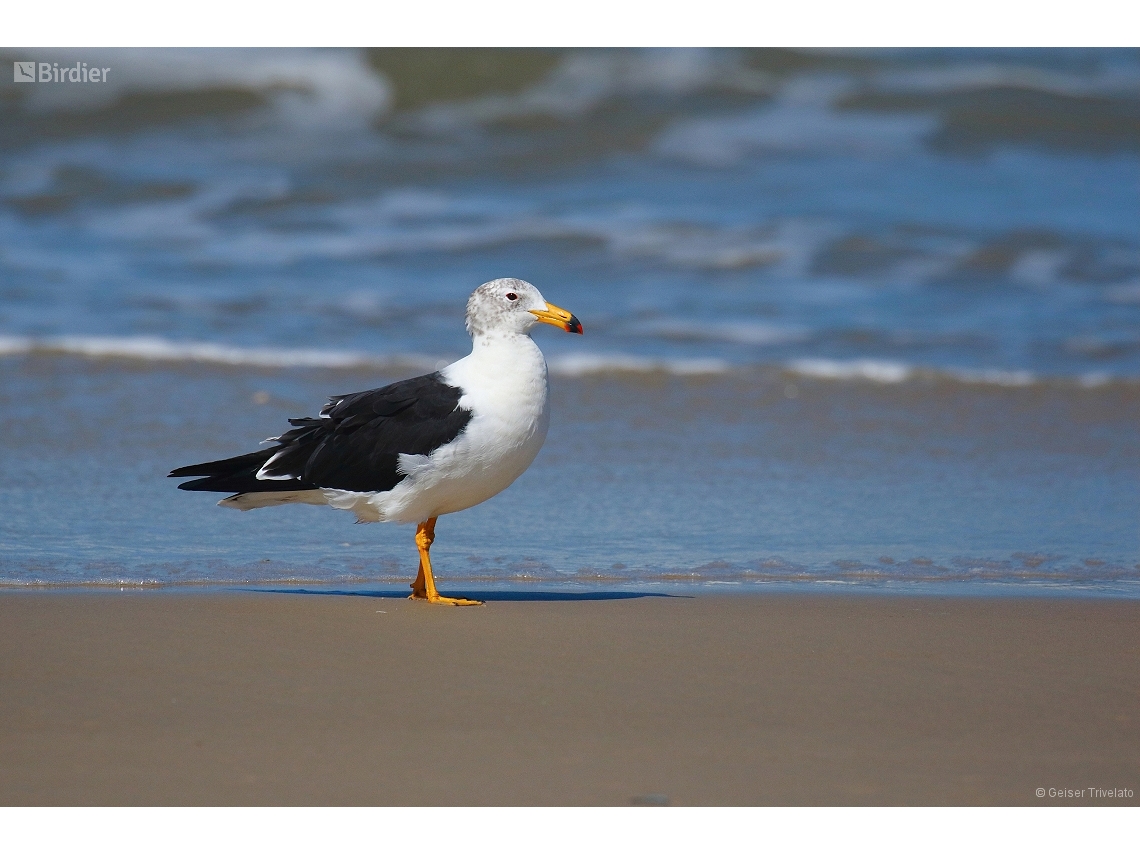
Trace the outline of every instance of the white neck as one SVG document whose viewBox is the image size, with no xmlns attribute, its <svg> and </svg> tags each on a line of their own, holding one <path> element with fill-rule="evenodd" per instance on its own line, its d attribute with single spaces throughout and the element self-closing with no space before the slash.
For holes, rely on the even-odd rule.
<svg viewBox="0 0 1140 855">
<path fill-rule="evenodd" d="M 547 367 L 542 352 L 527 334 L 497 332 L 493 334 L 478 334 L 474 336 L 471 354 L 446 368 L 441 372 L 446 381 L 468 390 L 471 401 L 460 401 L 461 405 L 496 402 L 504 406 L 510 406 L 522 401 L 534 402 L 544 409 L 547 389 Z"/>
<path fill-rule="evenodd" d="M 515 368 L 509 369 L 515 373 L 539 369 L 545 374 L 546 368 L 545 360 L 541 352 L 529 334 L 498 331 L 494 333 L 484 333 L 473 335 L 472 352 L 466 359 L 481 365 L 502 364 L 514 364 Z"/>
</svg>

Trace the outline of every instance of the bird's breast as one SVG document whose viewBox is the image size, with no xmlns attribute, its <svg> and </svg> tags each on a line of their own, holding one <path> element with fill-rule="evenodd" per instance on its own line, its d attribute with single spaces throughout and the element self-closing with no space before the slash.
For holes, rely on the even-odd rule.
<svg viewBox="0 0 1140 855">
<path fill-rule="evenodd" d="M 473 416 L 457 439 L 428 457 L 401 460 L 401 468 L 410 477 L 408 487 L 419 493 L 416 503 L 432 515 L 458 511 L 486 500 L 509 486 L 534 460 L 544 442 L 549 424 L 546 363 L 537 347 L 525 335 L 521 341 L 498 342 L 495 347 L 476 347 L 471 356 L 441 371 L 444 381 L 463 390 L 458 406 L 470 411 Z"/>
</svg>

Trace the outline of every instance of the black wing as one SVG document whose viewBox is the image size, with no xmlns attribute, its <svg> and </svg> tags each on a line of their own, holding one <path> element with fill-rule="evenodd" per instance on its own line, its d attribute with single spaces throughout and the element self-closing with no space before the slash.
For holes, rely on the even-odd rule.
<svg viewBox="0 0 1140 855">
<path fill-rule="evenodd" d="M 170 473 L 170 477 L 199 476 L 196 480 L 178 485 L 182 490 L 244 493 L 288 491 L 327 488 L 366 492 L 390 490 L 405 477 L 397 471 L 399 454 L 427 454 L 456 438 L 472 418 L 472 411 L 458 407 L 463 390 L 445 383 L 437 372 L 376 389 L 331 398 L 318 418 L 289 419 L 293 428 L 276 439 L 277 446 L 237 457 L 179 468 Z M 255 477 L 264 466 L 267 479 Z"/>
</svg>

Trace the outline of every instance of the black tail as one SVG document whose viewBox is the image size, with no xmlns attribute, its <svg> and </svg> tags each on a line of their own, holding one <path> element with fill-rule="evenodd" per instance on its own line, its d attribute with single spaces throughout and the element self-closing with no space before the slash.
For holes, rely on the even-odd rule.
<svg viewBox="0 0 1140 855">
<path fill-rule="evenodd" d="M 256 478 L 256 474 L 270 457 L 281 449 L 277 447 L 262 450 L 231 458 L 181 467 L 170 472 L 168 477 L 189 477 L 196 476 L 197 480 L 186 482 L 179 485 L 179 489 L 193 491 L 229 492 L 233 493 L 286 491 L 311 488 L 297 480 L 261 480 Z"/>
</svg>

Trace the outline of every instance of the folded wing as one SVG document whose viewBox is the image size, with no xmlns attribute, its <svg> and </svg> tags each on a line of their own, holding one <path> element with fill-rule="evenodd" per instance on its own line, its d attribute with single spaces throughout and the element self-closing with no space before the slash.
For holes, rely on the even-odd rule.
<svg viewBox="0 0 1140 855">
<path fill-rule="evenodd" d="M 387 492 L 406 477 L 398 471 L 399 454 L 427 455 L 456 438 L 469 423 L 473 413 L 459 406 L 462 390 L 444 383 L 438 372 L 380 388 L 331 398 L 317 418 L 289 419 L 292 429 L 274 439 L 276 446 L 232 458 L 178 468 L 169 477 L 194 477 L 198 479 L 178 485 L 182 490 L 242 493 L 290 491 L 330 488 L 362 492 Z"/>
</svg>

